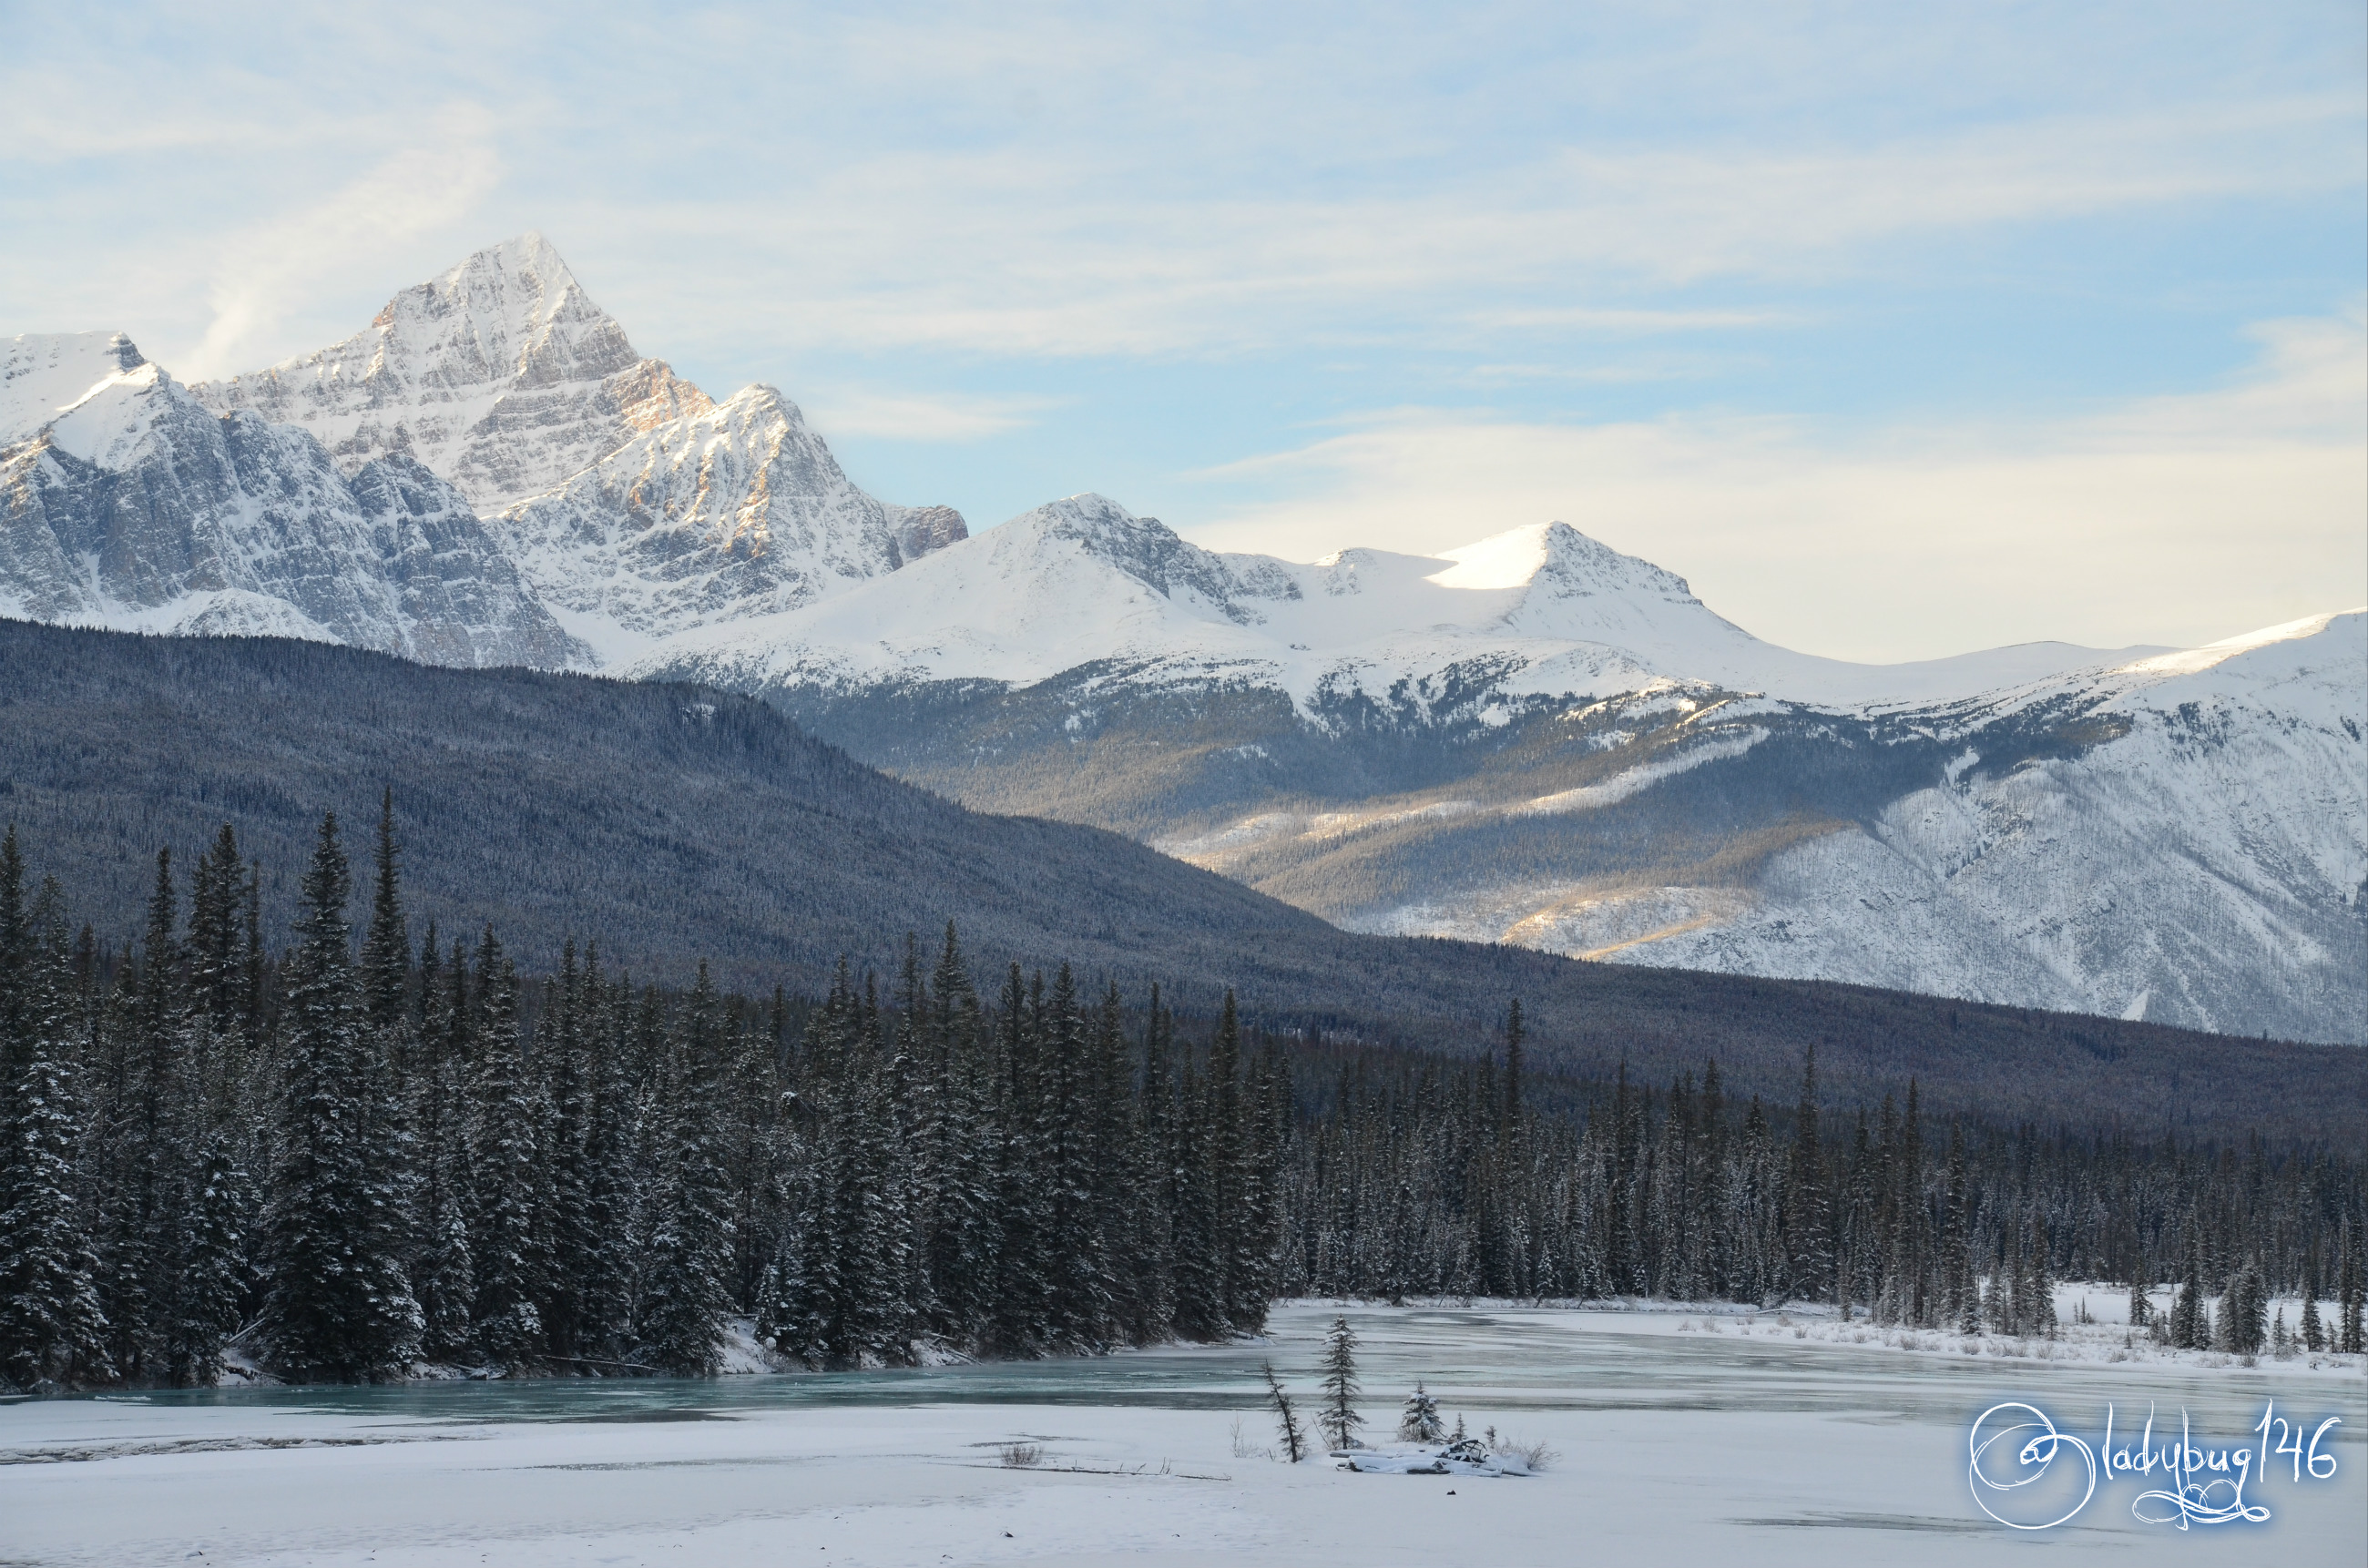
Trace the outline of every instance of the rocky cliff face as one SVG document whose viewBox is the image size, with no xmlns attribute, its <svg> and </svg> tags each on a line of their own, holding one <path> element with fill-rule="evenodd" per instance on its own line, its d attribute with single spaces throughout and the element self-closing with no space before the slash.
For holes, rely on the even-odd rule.
<svg viewBox="0 0 2368 1568">
<path fill-rule="evenodd" d="M 852 484 L 793 404 L 768 387 L 750 387 L 711 411 L 665 423 L 626 443 L 558 488 L 492 516 L 487 526 L 538 593 L 609 660 L 627 656 L 677 631 L 793 610 L 848 585 L 894 573 L 905 562 L 903 541 L 884 506 Z"/>
<path fill-rule="evenodd" d="M 10 364 L 104 372 L 68 404 L 17 408 L 0 456 L 0 612 L 47 621 L 186 633 L 290 635 L 341 642 L 439 663 L 565 665 L 585 656 L 522 584 L 456 490 L 401 454 L 364 463 L 348 477 L 311 435 L 243 412 L 217 417 L 119 335 L 95 349 L 87 335 L 73 343 L 18 338 L 10 347 Z"/>
<path fill-rule="evenodd" d="M 949 507 L 890 508 L 854 486 L 794 405 L 769 388 L 751 387 L 720 406 L 659 360 L 642 358 L 540 234 L 488 248 L 392 300 L 367 329 L 331 347 L 227 381 L 181 387 L 119 334 L 15 339 L 0 362 L 0 446 L 8 451 L 9 533 L 0 542 L 0 605 L 29 617 L 188 632 L 266 631 L 354 643 L 437 662 L 598 665 L 682 631 L 792 609 L 968 537 L 963 518 Z"/>
<path fill-rule="evenodd" d="M 969 538 L 965 518 L 954 508 L 939 506 L 911 507 L 888 505 L 885 511 L 903 559 L 907 562 Z"/>
<path fill-rule="evenodd" d="M 256 372 L 189 387 L 194 398 L 217 412 L 248 411 L 274 423 L 295 424 L 319 438 L 349 473 L 381 454 L 405 452 L 455 484 L 479 512 L 491 512 L 559 484 L 644 431 L 712 407 L 707 396 L 660 361 L 637 356 L 620 324 L 591 301 L 553 247 L 531 233 L 473 255 L 444 275 L 397 294 L 365 330 L 336 345 Z"/>
<path fill-rule="evenodd" d="M 890 508 L 853 485 L 795 406 L 770 387 L 749 387 L 720 405 L 661 361 L 638 357 L 620 325 L 593 302 L 552 245 L 532 233 L 475 254 L 441 277 L 397 294 L 366 330 L 338 345 L 259 371 L 191 388 L 192 395 L 219 412 L 245 411 L 315 434 L 348 474 L 392 454 L 409 458 L 456 485 L 480 514 L 520 578 L 576 636 L 579 655 L 599 664 L 634 655 L 673 632 L 791 609 L 967 537 L 964 520 L 950 507 Z"/>
</svg>

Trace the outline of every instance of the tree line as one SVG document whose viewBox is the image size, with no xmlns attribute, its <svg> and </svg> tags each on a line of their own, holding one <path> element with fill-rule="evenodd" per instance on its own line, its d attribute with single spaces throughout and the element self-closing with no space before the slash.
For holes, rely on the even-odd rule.
<svg viewBox="0 0 2368 1568">
<path fill-rule="evenodd" d="M 2263 1304 L 2271 1294 L 2335 1301 L 2337 1319 L 2310 1347 L 2362 1351 L 2363 1182 L 2356 1157 L 2320 1147 L 2218 1146 L 2110 1128 L 2085 1133 L 1925 1117 L 1912 1078 L 1904 1097 L 1845 1112 L 1820 1104 L 1813 1050 L 1790 1108 L 1729 1096 L 1714 1060 L 1655 1094 L 1619 1069 L 1611 1085 L 1544 1110 L 1531 1106 L 1519 1003 L 1506 1019 L 1503 1055 L 1472 1063 L 1345 1054 L 1322 1109 L 1292 1143 L 1282 1172 L 1287 1222 L 1278 1276 L 1286 1293 L 1395 1301 L 1423 1296 L 1820 1302 L 1896 1325 L 2044 1335 L 2055 1328 L 2053 1281 L 2068 1278 L 2178 1288 L 2159 1336 L 2181 1346 L 2261 1349 Z"/>
<path fill-rule="evenodd" d="M 1229 994 L 1216 1017 L 1179 1022 L 1155 989 L 1140 1003 L 1012 965 L 982 990 L 950 925 L 934 954 L 911 937 L 887 982 L 841 967 L 822 996 L 724 994 L 702 968 L 687 989 L 636 983 L 569 941 L 553 973 L 528 979 L 489 926 L 463 939 L 410 928 L 389 801 L 379 824 L 365 918 L 352 919 L 353 876 L 334 817 L 321 822 L 286 941 L 268 940 L 255 867 L 226 826 L 185 877 L 160 853 L 142 937 L 103 948 L 53 879 L 33 891 L 13 828 L 0 841 L 0 1376 L 17 1388 L 213 1382 L 231 1355 L 287 1379 L 399 1377 L 418 1363 L 540 1372 L 713 1374 L 738 1318 L 768 1349 L 815 1368 L 894 1364 L 944 1352 L 1018 1358 L 1256 1332 L 1276 1295 L 1818 1301 L 1913 1326 L 2050 1333 L 2058 1277 L 2179 1285 L 2157 1335 L 2175 1344 L 2260 1349 L 2270 1294 L 2334 1300 L 2333 1320 L 2305 1316 L 2312 1346 L 2361 1349 L 2362 1179 L 2349 1153 L 2254 1141 L 2242 1148 L 1925 1118 L 1917 1094 L 1845 1114 L 1820 1104 L 1813 1055 L 1790 1108 L 1729 1096 L 1714 1062 L 1655 1093 L 1620 1073 L 1600 1087 L 1531 1074 L 1518 1002 L 1486 1053 L 1463 1061 L 1246 1037 Z"/>
</svg>

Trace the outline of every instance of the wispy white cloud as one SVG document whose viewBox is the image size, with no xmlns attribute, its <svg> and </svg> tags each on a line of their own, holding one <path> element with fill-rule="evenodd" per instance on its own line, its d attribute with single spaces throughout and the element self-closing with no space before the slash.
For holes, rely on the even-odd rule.
<svg viewBox="0 0 2368 1568">
<path fill-rule="evenodd" d="M 426 117 L 420 140 L 384 157 L 363 175 L 312 200 L 292 204 L 244 232 L 226 237 L 214 247 L 210 292 L 212 317 L 180 368 L 193 380 L 251 369 L 277 338 L 277 329 L 290 302 L 338 274 L 367 265 L 389 246 L 451 227 L 477 208 L 497 183 L 501 164 L 493 142 L 494 118 L 479 106 L 458 102 Z"/>
<path fill-rule="evenodd" d="M 804 410 L 826 435 L 868 437 L 922 442 L 971 442 L 1033 426 L 1044 411 L 1060 406 L 1064 400 L 1032 396 L 965 397 L 845 390 L 826 392 L 803 403 Z"/>
<path fill-rule="evenodd" d="M 2368 336 L 2357 312 L 2262 325 L 2260 364 L 2228 387 L 2049 422 L 1841 429 L 1818 422 L 1765 417 L 1684 418 L 1596 425 L 1476 419 L 1464 413 L 1394 409 L 1361 428 L 1198 476 L 1281 489 L 1290 497 L 1242 507 L 1187 532 L 1202 544 L 1311 558 L 1350 542 L 1431 553 L 1510 527 L 1556 518 L 1688 575 L 1704 600 L 1760 635 L 1816 653 L 1889 661 L 2053 637 L 2111 646 L 2146 642 L 2191 644 L 2357 601 L 2368 574 Z"/>
<path fill-rule="evenodd" d="M 1636 305 L 1638 290 L 1721 278 L 1829 282 L 1878 269 L 1868 247 L 2008 225 L 2221 199 L 2346 189 L 2364 177 L 2355 126 L 2358 102 L 2334 98 L 2271 106 L 2192 107 L 2177 115 L 2065 116 L 1902 139 L 1883 146 L 1572 148 L 1453 181 L 1409 180 L 1388 192 L 1278 197 L 1162 187 L 1116 150 L 1016 147 L 897 154 L 810 176 L 796 200 L 670 214 L 700 233 L 710 256 L 749 291 L 793 256 L 798 287 L 771 300 L 781 329 L 803 342 L 903 346 L 1027 356 L 1229 354 L 1342 341 L 1407 340 L 1480 333 L 1631 334 L 1752 330 L 1783 324 L 1783 310 Z"/>
</svg>

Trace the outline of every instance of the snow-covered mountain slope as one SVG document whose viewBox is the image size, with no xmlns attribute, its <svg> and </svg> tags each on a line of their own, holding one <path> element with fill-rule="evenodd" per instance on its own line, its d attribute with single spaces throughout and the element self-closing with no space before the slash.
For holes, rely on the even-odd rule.
<svg viewBox="0 0 2368 1568">
<path fill-rule="evenodd" d="M 274 634 L 333 641 L 443 664 L 564 664 L 584 655 L 524 587 L 458 492 L 408 457 L 392 454 L 345 474 L 311 435 L 243 413 L 217 417 L 120 335 L 88 334 L 63 337 L 20 337 L 7 344 L 0 434 L 0 613 L 52 622 L 189 634 Z"/>
<path fill-rule="evenodd" d="M 1254 675 L 1272 675 L 1272 637 L 1255 628 L 1266 597 L 1281 598 L 1298 591 L 1287 574 L 1235 572 L 1229 560 L 1192 546 L 1154 519 L 1139 519 L 1101 496 L 1082 495 L 1053 503 L 915 562 L 892 578 L 880 576 L 807 608 L 676 635 L 620 673 L 727 680 L 747 690 L 785 684 L 864 685 L 948 680 L 1037 681 L 1084 664 L 1116 658 L 1156 661 L 1194 670 L 1234 665 Z"/>
<path fill-rule="evenodd" d="M 316 434 L 350 472 L 379 453 L 405 452 L 459 487 L 483 515 L 508 558 L 597 664 L 632 657 L 671 632 L 792 609 L 967 537 L 962 517 L 950 507 L 889 507 L 854 486 L 795 406 L 772 388 L 752 385 L 718 405 L 659 360 L 638 358 L 620 324 L 593 303 L 552 245 L 531 233 L 474 254 L 441 277 L 400 292 L 363 332 L 324 350 L 190 391 L 213 408 L 251 410 Z"/>
<path fill-rule="evenodd" d="M 1337 913 L 1357 929 L 1485 937 L 1625 962 L 1833 979 L 1989 1001 L 2075 1009 L 2234 1032 L 2360 1042 L 2368 1038 L 2368 611 L 2353 611 L 2002 694 L 1992 701 L 1911 716 L 1941 744 L 1930 782 L 1780 841 L 1749 867 L 1696 865 L 1711 876 L 1538 877 L 1480 862 L 1466 876 L 1437 878 L 1418 897 Z M 1664 829 L 1698 812 L 1700 803 L 1672 800 L 1643 820 Z M 1739 761 L 1724 785 L 1729 796 L 1765 786 Z"/>
<path fill-rule="evenodd" d="M 491 512 L 558 485 L 642 433 L 712 408 L 710 398 L 660 361 L 637 356 L 620 324 L 592 303 L 553 246 L 531 233 L 474 254 L 440 277 L 399 292 L 362 332 L 327 348 L 226 381 L 193 383 L 190 393 L 216 412 L 251 411 L 274 423 L 295 423 L 317 437 L 349 472 L 380 454 L 404 451 L 457 486 L 480 512 Z"/>
<path fill-rule="evenodd" d="M 0 449 L 11 447 L 32 437 L 108 387 L 141 374 L 147 363 L 131 339 L 118 332 L 25 335 L 0 342 Z"/>
<path fill-rule="evenodd" d="M 1055 502 L 822 604 L 671 639 L 631 667 L 642 673 L 731 680 L 748 688 L 807 684 L 845 689 L 981 679 L 1028 685 L 1092 663 L 1125 666 L 1130 684 L 1246 684 L 1281 691 L 1308 716 L 1345 700 L 1459 686 L 1450 673 L 1486 666 L 1491 689 L 1505 697 L 1607 695 L 1675 677 L 1819 703 L 1952 699 L 2160 649 L 2100 651 L 2048 642 L 1899 666 L 1860 665 L 1796 653 L 1757 640 L 1704 607 L 1680 578 L 1555 523 L 1513 530 L 1434 558 L 1354 549 L 1310 564 L 1205 551 L 1106 498 L 1087 494 Z"/>
<path fill-rule="evenodd" d="M 965 531 L 951 509 L 890 511 L 850 483 L 796 407 L 770 387 L 753 386 L 705 413 L 669 421 L 631 440 L 551 493 L 519 503 L 490 517 L 487 526 L 540 595 L 608 664 L 630 657 L 671 634 L 713 623 L 738 624 L 822 600 L 841 589 L 898 571 L 907 545 Z"/>
<path fill-rule="evenodd" d="M 2037 644 L 1906 666 L 1856 666 L 1767 645 L 1712 612 L 1675 576 L 1556 525 L 1516 530 L 1432 559 L 1357 550 L 1311 564 L 1205 551 L 1100 496 L 1076 496 L 801 608 L 673 635 L 625 669 L 760 693 L 862 757 L 977 805 L 1112 826 L 1358 929 L 1481 937 L 1613 960 L 1842 979 L 1991 1000 L 2320 1039 L 2368 1040 L 2368 771 L 2360 726 L 2368 682 L 2355 615 L 2184 653 Z"/>
</svg>

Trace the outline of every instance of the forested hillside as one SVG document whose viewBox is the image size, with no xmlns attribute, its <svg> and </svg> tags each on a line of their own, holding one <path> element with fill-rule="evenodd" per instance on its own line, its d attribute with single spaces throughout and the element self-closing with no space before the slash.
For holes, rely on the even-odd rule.
<svg viewBox="0 0 2368 1568">
<path fill-rule="evenodd" d="M 1227 987 L 1260 1028 L 1472 1053 L 1481 1048 L 1513 994 L 1531 1006 L 1533 1059 L 1543 1068 L 1608 1081 L 1622 1060 L 1654 1083 L 1717 1057 L 1733 1092 L 1786 1097 L 1812 1045 L 1833 1096 L 1872 1104 L 1919 1075 L 1928 1108 L 2240 1136 L 2248 1128 L 2360 1140 L 2368 1127 L 2368 1055 L 1827 984 L 1591 965 L 1493 945 L 1357 936 L 1110 833 L 971 812 L 856 764 L 756 701 L 689 687 L 508 670 L 439 670 L 344 648 L 269 639 L 155 639 L 0 620 L 0 818 L 17 824 L 31 875 L 58 874 L 103 946 L 138 934 L 156 850 L 195 858 L 227 823 L 257 873 L 261 926 L 282 941 L 321 812 L 370 821 L 391 786 L 415 915 L 451 929 L 493 922 L 529 972 L 553 970 L 565 939 L 597 931 L 612 969 L 686 985 L 702 958 L 723 988 L 821 994 L 842 954 L 857 971 L 894 971 L 903 935 L 957 922 L 981 971 L 1071 961 L 1084 990 L 1165 983 L 1182 1016 L 1212 1019 Z"/>
<path fill-rule="evenodd" d="M 947 1352 L 1021 1358 L 1257 1332 L 1276 1293 L 1826 1301 L 1886 1323 L 2052 1335 L 2056 1274 L 2181 1285 L 2159 1340 L 2249 1355 L 2267 1347 L 2269 1294 L 2300 1288 L 2306 1347 L 2361 1346 L 2361 1181 L 2351 1153 L 2251 1139 L 2245 1148 L 1984 1122 L 1925 1118 L 1918 1087 L 1849 1123 L 1822 1102 L 1811 1055 L 1789 1115 L 1726 1096 L 1714 1059 L 1657 1097 L 1620 1069 L 1607 1093 L 1531 1072 L 1518 999 L 1486 1055 L 1457 1061 L 1246 1036 L 1229 993 L 1212 1028 L 1179 1030 L 1159 994 L 1083 994 L 1069 965 L 980 984 L 950 926 L 932 952 L 911 937 L 889 983 L 840 967 L 821 998 L 723 994 L 703 965 L 687 990 L 634 984 L 570 942 L 553 975 L 523 975 L 490 926 L 470 937 L 411 926 L 390 811 L 381 808 L 363 926 L 350 920 L 357 881 L 334 817 L 320 824 L 289 942 L 265 946 L 252 871 L 228 828 L 190 869 L 160 852 L 141 940 L 109 951 L 72 936 L 69 891 L 50 878 L 29 895 L 16 835 L 0 839 L 0 1388 L 214 1384 L 230 1368 L 309 1381 L 494 1373 L 714 1375 L 735 1315 L 776 1355 L 818 1368 L 905 1364 Z"/>
</svg>

